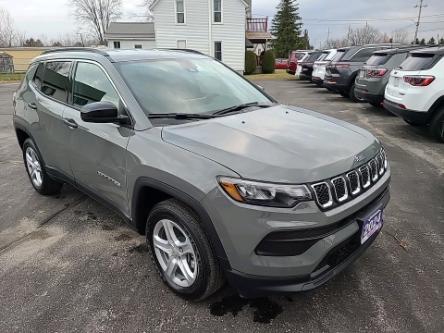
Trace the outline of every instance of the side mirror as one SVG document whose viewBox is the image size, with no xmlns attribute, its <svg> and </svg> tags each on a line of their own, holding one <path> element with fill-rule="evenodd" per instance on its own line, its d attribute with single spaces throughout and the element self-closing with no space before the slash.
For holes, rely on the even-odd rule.
<svg viewBox="0 0 444 333">
<path fill-rule="evenodd" d="M 95 102 L 86 105 L 81 108 L 81 119 L 86 122 L 95 123 L 111 123 L 130 124 L 129 117 L 125 116 L 119 116 L 117 107 L 113 103 L 109 102 Z"/>
</svg>

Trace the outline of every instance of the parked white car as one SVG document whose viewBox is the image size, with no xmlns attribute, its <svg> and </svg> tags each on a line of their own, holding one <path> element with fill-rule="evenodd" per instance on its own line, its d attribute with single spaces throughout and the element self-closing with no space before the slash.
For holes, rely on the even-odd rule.
<svg viewBox="0 0 444 333">
<path fill-rule="evenodd" d="M 401 117 L 408 123 L 412 125 L 420 125 L 429 126 L 431 134 L 439 140 L 444 141 L 444 47 L 429 48 L 411 51 L 409 57 L 396 69 L 391 72 L 390 78 L 385 91 L 385 97 L 384 104 L 385 108 Z"/>
<path fill-rule="evenodd" d="M 312 51 L 298 51 L 296 54 L 298 61 L 298 63 L 295 74 L 296 78 L 300 79 L 301 69 L 302 71 L 302 66 L 298 66 L 300 62 L 304 62 L 309 56 Z"/>
<path fill-rule="evenodd" d="M 312 80 L 315 83 L 320 86 L 324 85 L 323 84 L 324 79 L 326 70 L 326 66 L 331 62 L 333 58 L 337 53 L 337 49 L 329 49 L 322 52 L 326 55 L 324 57 L 314 63 L 313 67 Z"/>
</svg>

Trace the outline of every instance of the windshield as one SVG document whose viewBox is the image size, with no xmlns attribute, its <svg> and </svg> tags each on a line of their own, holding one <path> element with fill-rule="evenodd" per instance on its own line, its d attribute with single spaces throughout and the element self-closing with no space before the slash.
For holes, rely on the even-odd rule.
<svg viewBox="0 0 444 333">
<path fill-rule="evenodd" d="M 249 82 L 230 70 L 222 64 L 212 59 L 206 58 L 182 58 L 176 59 L 151 60 L 134 62 L 126 62 L 118 64 L 121 74 L 146 114 L 168 114 L 172 113 L 193 114 L 211 113 L 234 106 L 249 103 L 270 104 L 274 103 Z"/>
</svg>

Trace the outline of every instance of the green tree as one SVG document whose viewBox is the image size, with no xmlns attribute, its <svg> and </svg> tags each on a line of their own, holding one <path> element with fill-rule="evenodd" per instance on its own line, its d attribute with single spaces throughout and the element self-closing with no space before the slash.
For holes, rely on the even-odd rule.
<svg viewBox="0 0 444 333">
<path fill-rule="evenodd" d="M 426 43 L 424 38 L 422 39 L 421 40 L 419 44 L 421 45 L 425 45 Z"/>
<path fill-rule="evenodd" d="M 428 40 L 428 45 L 435 45 L 435 41 L 434 37 L 431 37 L 429 41 Z"/>
<path fill-rule="evenodd" d="M 440 45 L 444 45 L 444 38 L 440 38 L 439 43 Z"/>
<path fill-rule="evenodd" d="M 302 22 L 300 22 L 301 18 L 299 15 L 299 6 L 296 0 L 281 0 L 277 7 L 277 12 L 272 21 L 272 33 L 276 38 L 273 42 L 273 47 L 277 57 L 282 58 L 288 57 L 290 51 L 304 46 L 303 44 L 302 38 L 300 38 Z"/>
</svg>

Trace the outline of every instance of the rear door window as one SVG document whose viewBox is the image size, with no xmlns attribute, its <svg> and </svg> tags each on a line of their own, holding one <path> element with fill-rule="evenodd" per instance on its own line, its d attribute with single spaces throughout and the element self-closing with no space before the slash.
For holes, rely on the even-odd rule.
<svg viewBox="0 0 444 333">
<path fill-rule="evenodd" d="M 36 88 L 40 91 L 42 86 L 44 73 L 45 69 L 45 64 L 43 63 L 41 63 L 39 64 L 34 77 L 33 82 Z"/>
<path fill-rule="evenodd" d="M 379 54 L 374 54 L 367 60 L 366 64 L 369 65 L 373 66 L 377 66 L 385 64 L 389 60 L 391 56 L 387 54 L 381 54 L 377 53 Z"/>
<path fill-rule="evenodd" d="M 399 67 L 399 68 L 403 70 L 410 71 L 424 70 L 432 68 L 436 62 L 437 58 L 436 60 L 435 54 L 429 53 L 412 53 L 408 58 L 404 60 Z"/>
<path fill-rule="evenodd" d="M 42 84 L 40 89 L 43 94 L 56 100 L 65 103 L 67 102 L 69 87 L 69 78 L 71 66 L 72 62 L 63 62 L 50 62 L 46 63 Z M 38 68 L 37 72 L 40 70 Z"/>
<path fill-rule="evenodd" d="M 345 50 L 339 50 L 336 54 L 332 59 L 332 62 L 336 62 L 340 60 L 344 55 L 345 54 Z"/>
</svg>

